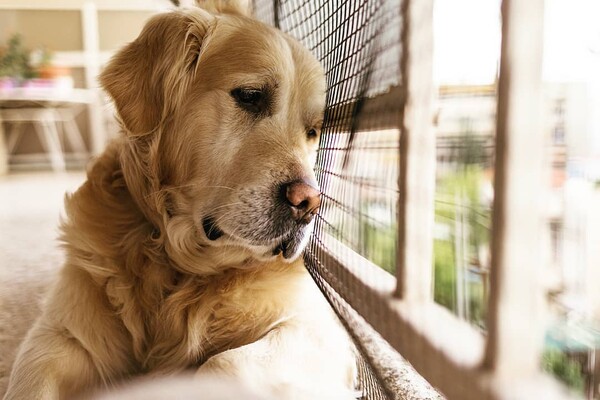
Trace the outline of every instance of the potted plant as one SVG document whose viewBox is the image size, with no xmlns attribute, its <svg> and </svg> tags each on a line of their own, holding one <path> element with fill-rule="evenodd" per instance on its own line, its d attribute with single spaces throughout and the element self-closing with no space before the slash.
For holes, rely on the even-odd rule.
<svg viewBox="0 0 600 400">
<path fill-rule="evenodd" d="M 54 56 L 52 52 L 46 48 L 42 48 L 32 52 L 31 59 L 33 65 L 35 65 L 40 79 L 53 79 L 70 76 L 70 69 L 67 67 L 53 65 L 52 61 Z"/>
<path fill-rule="evenodd" d="M 15 34 L 9 39 L 7 47 L 0 52 L 0 78 L 4 82 L 0 83 L 3 87 L 9 81 L 17 85 L 24 81 L 24 80 L 31 79 L 37 76 L 35 69 L 31 66 L 29 58 L 29 52 L 24 46 L 22 42 L 22 38 L 19 34 Z"/>
</svg>

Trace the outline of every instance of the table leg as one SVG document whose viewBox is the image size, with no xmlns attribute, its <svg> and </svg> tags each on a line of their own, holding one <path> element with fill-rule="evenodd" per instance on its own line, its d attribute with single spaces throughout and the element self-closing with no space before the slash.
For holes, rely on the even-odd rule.
<svg viewBox="0 0 600 400">
<path fill-rule="evenodd" d="M 2 119 L 0 117 L 0 176 L 8 173 L 8 151 L 6 143 L 5 138 Z"/>
</svg>

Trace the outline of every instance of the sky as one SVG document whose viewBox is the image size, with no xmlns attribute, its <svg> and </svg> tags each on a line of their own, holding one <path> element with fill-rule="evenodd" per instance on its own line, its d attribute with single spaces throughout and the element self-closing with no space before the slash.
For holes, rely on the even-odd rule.
<svg viewBox="0 0 600 400">
<path fill-rule="evenodd" d="M 482 84 L 494 82 L 496 74 L 498 58 L 500 50 L 500 4 L 498 0 L 434 0 L 434 78 L 436 82 L 443 84 Z"/>
<path fill-rule="evenodd" d="M 501 37 L 500 32 L 500 0 L 436 0 L 434 14 L 434 72 L 436 82 L 450 84 L 482 84 L 495 82 Z M 543 80 L 551 82 L 583 82 L 600 85 L 600 0 L 545 0 Z"/>
</svg>

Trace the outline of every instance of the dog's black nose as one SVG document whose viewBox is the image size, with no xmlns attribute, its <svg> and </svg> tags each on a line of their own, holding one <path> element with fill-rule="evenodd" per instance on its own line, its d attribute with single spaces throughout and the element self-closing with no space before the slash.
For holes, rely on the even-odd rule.
<svg viewBox="0 0 600 400">
<path fill-rule="evenodd" d="M 292 218 L 298 222 L 305 223 L 309 223 L 318 211 L 321 203 L 320 196 L 320 191 L 303 179 L 298 181 L 294 181 L 283 185 L 283 192 L 292 213 Z"/>
</svg>

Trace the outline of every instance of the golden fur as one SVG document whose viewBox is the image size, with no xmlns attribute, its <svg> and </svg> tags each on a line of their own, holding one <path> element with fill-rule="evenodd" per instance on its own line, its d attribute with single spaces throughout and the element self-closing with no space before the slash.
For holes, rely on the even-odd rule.
<svg viewBox="0 0 600 400">
<path fill-rule="evenodd" d="M 295 40 L 240 14 L 215 14 L 196 9 L 162 14 L 151 19 L 138 38 L 115 56 L 101 76 L 101 83 L 113 99 L 125 134 L 113 142 L 91 167 L 85 184 L 66 200 L 66 217 L 62 225 L 62 239 L 67 255 L 62 274 L 34 328 L 29 332 L 17 358 L 5 399 L 48 399 L 69 398 L 112 386 L 129 378 L 144 374 L 163 375 L 196 368 L 199 375 L 223 373 L 276 398 L 349 398 L 356 370 L 350 340 L 309 277 L 299 256 L 310 227 L 278 226 L 280 214 L 273 192 L 274 184 L 301 179 L 315 180 L 312 170 L 318 140 L 307 135 L 307 130 L 320 128 L 325 87 L 321 66 Z M 272 95 L 270 106 L 255 115 L 242 111 L 229 94 L 235 87 L 260 87 Z M 211 240 L 202 223 L 210 215 L 224 233 L 218 240 Z M 272 249 L 285 235 L 295 247 L 285 257 Z"/>
</svg>

